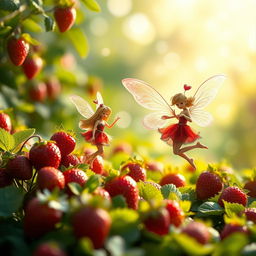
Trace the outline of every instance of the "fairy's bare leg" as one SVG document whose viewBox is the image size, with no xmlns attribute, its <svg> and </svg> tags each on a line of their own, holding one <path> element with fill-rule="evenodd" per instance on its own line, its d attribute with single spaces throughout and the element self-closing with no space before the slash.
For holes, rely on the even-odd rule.
<svg viewBox="0 0 256 256">
<path fill-rule="evenodd" d="M 199 142 L 198 141 L 195 145 L 184 147 L 181 149 L 180 150 L 181 153 L 183 153 L 196 148 L 203 148 L 207 149 L 209 148 L 203 145 Z"/>
<path fill-rule="evenodd" d="M 182 143 L 175 143 L 174 141 L 173 146 L 173 152 L 175 155 L 179 155 L 180 156 L 189 162 L 190 165 L 195 169 L 196 169 L 196 167 L 194 163 L 194 160 L 193 159 L 188 157 L 187 155 L 182 152 L 181 151 L 180 147 L 182 146 Z"/>
<path fill-rule="evenodd" d="M 86 160 L 87 163 L 90 164 L 92 163 L 95 158 L 99 155 L 100 155 L 102 156 L 104 152 L 103 147 L 103 145 L 96 145 L 97 147 L 97 151 L 90 155 L 88 157 Z"/>
</svg>

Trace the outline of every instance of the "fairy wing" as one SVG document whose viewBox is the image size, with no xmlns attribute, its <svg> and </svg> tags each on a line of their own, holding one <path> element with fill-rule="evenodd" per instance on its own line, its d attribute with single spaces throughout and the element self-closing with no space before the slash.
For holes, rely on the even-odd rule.
<svg viewBox="0 0 256 256">
<path fill-rule="evenodd" d="M 204 108 L 210 104 L 216 96 L 226 77 L 225 75 L 216 75 L 214 76 L 209 78 L 201 84 L 195 93 L 193 97 L 194 97 L 194 101 L 193 106 L 189 108 L 189 110 L 192 120 L 200 126 L 204 127 L 209 125 L 213 119 L 212 115 L 204 110 Z"/>
<path fill-rule="evenodd" d="M 162 96 L 161 94 L 148 84 L 143 81 L 131 78 L 127 78 L 122 80 L 122 83 L 127 90 L 132 94 L 136 102 L 145 108 L 151 110 L 155 111 L 145 116 L 143 122 L 144 126 L 148 129 L 156 129 L 163 126 L 165 122 L 166 121 L 160 118 L 165 115 L 170 115 L 170 112 L 173 113 L 173 109 L 170 106 Z"/>
<path fill-rule="evenodd" d="M 105 104 L 104 103 L 102 96 L 100 92 L 97 92 L 96 97 L 97 101 L 97 105 L 100 106 L 101 104 Z"/>
<path fill-rule="evenodd" d="M 87 119 L 91 117 L 94 113 L 94 112 L 89 103 L 85 100 L 79 96 L 77 95 L 73 95 L 69 97 L 72 103 L 75 105 L 78 112 Z"/>
</svg>

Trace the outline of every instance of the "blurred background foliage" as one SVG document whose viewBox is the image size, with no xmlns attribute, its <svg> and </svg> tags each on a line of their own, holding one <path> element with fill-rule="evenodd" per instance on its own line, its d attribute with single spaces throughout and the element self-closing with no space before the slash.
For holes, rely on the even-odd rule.
<svg viewBox="0 0 256 256">
<path fill-rule="evenodd" d="M 0 66 L 0 81 L 1 85 L 0 104 L 1 109 L 7 108 L 16 121 L 16 126 L 24 125 L 37 128 L 37 132 L 48 138 L 56 128 L 61 126 L 79 133 L 78 122 L 81 117 L 67 99 L 70 94 L 79 94 L 91 103 L 97 90 L 101 91 L 105 101 L 113 110 L 110 123 L 117 114 L 122 118 L 116 127 L 108 133 L 113 136 L 113 144 L 123 141 L 129 141 L 138 153 L 148 155 L 146 148 L 156 157 L 165 155 L 169 161 L 178 164 L 184 162 L 172 154 L 170 147 L 160 140 L 158 132 L 145 130 L 141 122 L 143 115 L 149 113 L 134 102 L 132 96 L 121 86 L 121 78 L 132 77 L 146 81 L 159 90 L 168 101 L 173 94 L 183 91 L 183 84 L 192 85 L 191 95 L 198 85 L 211 76 L 219 73 L 226 74 L 228 78 L 215 100 L 208 109 L 214 115 L 214 121 L 207 129 L 192 125 L 202 136 L 202 142 L 210 148 L 206 151 L 195 150 L 189 153 L 196 159 L 200 158 L 210 162 L 226 160 L 237 168 L 253 168 L 256 164 L 256 151 L 254 143 L 256 135 L 256 75 L 255 71 L 256 49 L 256 23 L 255 19 L 256 1 L 222 0 L 224 1 L 168 0 L 149 1 L 145 0 L 107 0 L 98 2 L 102 11 L 95 12 L 82 3 L 87 1 L 76 1 L 77 16 L 76 23 L 69 32 L 61 33 L 55 28 L 53 32 L 45 32 L 44 18 L 34 14 L 22 27 L 24 31 L 30 34 L 40 42 L 39 53 L 44 61 L 44 67 L 41 73 L 34 79 L 33 83 L 38 83 L 52 76 L 57 77 L 61 85 L 61 91 L 55 99 L 42 102 L 35 102 L 29 99 L 28 91 L 31 81 L 27 80 L 19 67 L 14 67 L 8 59 L 5 48 L 6 35 L 1 35 Z M 46 0 L 43 4 L 51 6 L 54 1 Z M 9 11 L 2 11 L 1 15 L 6 15 Z"/>
</svg>

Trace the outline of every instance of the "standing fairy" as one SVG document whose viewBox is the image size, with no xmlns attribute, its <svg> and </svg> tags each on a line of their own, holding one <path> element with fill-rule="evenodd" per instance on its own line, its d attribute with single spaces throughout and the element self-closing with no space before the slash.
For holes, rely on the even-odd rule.
<svg viewBox="0 0 256 256">
<path fill-rule="evenodd" d="M 80 128 L 88 131 L 81 133 L 85 140 L 86 141 L 97 147 L 97 151 L 87 157 L 87 163 L 92 163 L 95 158 L 99 155 L 103 156 L 104 150 L 104 146 L 109 145 L 110 138 L 104 131 L 104 127 L 112 128 L 120 118 L 118 116 L 110 126 L 107 121 L 110 116 L 112 111 L 108 106 L 104 105 L 102 95 L 97 91 L 97 98 L 94 102 L 97 106 L 95 113 L 89 103 L 79 96 L 75 95 L 70 96 L 71 102 L 76 106 L 77 110 L 82 116 L 86 118 L 86 119 L 80 121 L 79 126 Z"/>
<path fill-rule="evenodd" d="M 211 103 L 216 96 L 218 91 L 226 77 L 223 75 L 216 75 L 208 79 L 201 84 L 196 91 L 193 97 L 186 97 L 185 92 L 192 87 L 184 84 L 184 93 L 179 93 L 175 95 L 171 98 L 171 105 L 167 103 L 167 102 L 161 94 L 148 84 L 142 81 L 136 79 L 130 78 L 123 79 L 122 82 L 124 86 L 133 96 L 136 102 L 145 108 L 153 111 L 153 112 L 145 116 L 143 122 L 144 126 L 148 129 L 157 129 L 161 134 L 161 139 L 169 145 L 173 146 L 173 153 L 187 160 L 194 169 L 196 168 L 193 158 L 190 158 L 184 153 L 196 148 L 203 148 L 207 149 L 207 147 L 198 142 L 193 145 L 181 147 L 185 144 L 192 143 L 196 141 L 200 138 L 199 134 L 195 133 L 187 123 L 188 122 L 194 122 L 200 126 L 204 127 L 210 124 L 213 119 L 211 114 L 205 111 L 204 108 Z M 172 124 L 166 127 L 163 127 L 167 119 L 171 119 L 172 118 L 178 119 L 178 123 Z M 178 115 L 171 106 L 176 106 L 182 110 Z"/>
</svg>

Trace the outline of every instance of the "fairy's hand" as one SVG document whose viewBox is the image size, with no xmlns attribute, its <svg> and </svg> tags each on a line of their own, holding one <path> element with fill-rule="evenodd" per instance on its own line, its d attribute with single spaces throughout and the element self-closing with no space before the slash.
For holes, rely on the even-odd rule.
<svg viewBox="0 0 256 256">
<path fill-rule="evenodd" d="M 170 118 L 171 117 L 165 115 L 160 118 L 163 120 L 165 120 Z"/>
</svg>

